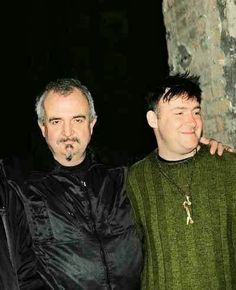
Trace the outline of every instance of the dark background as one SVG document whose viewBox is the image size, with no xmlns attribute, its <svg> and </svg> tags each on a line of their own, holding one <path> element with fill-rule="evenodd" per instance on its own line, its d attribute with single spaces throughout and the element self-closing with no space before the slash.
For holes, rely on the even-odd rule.
<svg viewBox="0 0 236 290">
<path fill-rule="evenodd" d="M 4 13 L 7 20 L 3 22 L 2 51 L 1 105 L 0 118 L 1 127 L 0 158 L 13 153 L 42 150 L 45 145 L 38 131 L 34 109 L 35 98 L 49 81 L 59 77 L 75 77 L 88 87 L 94 98 L 98 119 L 91 146 L 106 158 L 119 163 L 134 161 L 153 149 L 155 145 L 151 130 L 146 124 L 145 115 L 145 96 L 168 71 L 167 56 L 161 1 L 147 1 L 143 3 L 132 5 L 127 1 L 122 0 L 118 1 L 99 0 L 89 1 L 75 1 L 69 0 L 63 3 L 56 1 L 41 1 L 19 3 L 10 2 Z"/>
</svg>

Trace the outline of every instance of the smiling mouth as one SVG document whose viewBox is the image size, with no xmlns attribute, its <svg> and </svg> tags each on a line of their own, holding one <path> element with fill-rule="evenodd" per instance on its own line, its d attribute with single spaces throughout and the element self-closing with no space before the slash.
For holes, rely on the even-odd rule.
<svg viewBox="0 0 236 290">
<path fill-rule="evenodd" d="M 190 135 L 195 134 L 195 131 L 191 132 L 182 132 L 182 134 L 186 135 Z"/>
</svg>

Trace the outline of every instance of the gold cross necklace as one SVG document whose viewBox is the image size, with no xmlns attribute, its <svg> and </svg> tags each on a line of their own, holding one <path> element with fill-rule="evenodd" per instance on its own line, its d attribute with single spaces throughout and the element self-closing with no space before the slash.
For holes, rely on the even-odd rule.
<svg viewBox="0 0 236 290">
<path fill-rule="evenodd" d="M 192 206 L 191 208 L 192 202 L 190 201 L 191 195 L 191 188 L 193 175 L 195 162 L 195 153 L 193 157 L 189 157 L 193 159 L 193 164 L 192 169 L 190 175 L 188 186 L 188 191 L 186 192 L 178 185 L 172 177 L 167 174 L 163 168 L 159 159 L 160 157 L 157 156 L 157 162 L 160 172 L 170 183 L 176 187 L 179 192 L 185 196 L 185 199 L 182 205 L 183 205 L 183 207 L 186 211 L 187 216 L 187 220 L 186 221 L 187 225 L 195 223 L 194 222 L 192 218 Z"/>
</svg>

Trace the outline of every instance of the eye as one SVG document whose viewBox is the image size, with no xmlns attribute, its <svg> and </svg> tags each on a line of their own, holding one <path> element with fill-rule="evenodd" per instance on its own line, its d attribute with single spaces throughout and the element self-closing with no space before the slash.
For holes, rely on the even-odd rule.
<svg viewBox="0 0 236 290">
<path fill-rule="evenodd" d="M 59 124 L 60 120 L 51 120 L 51 122 L 49 122 L 53 125 L 55 125 Z"/>
<path fill-rule="evenodd" d="M 176 112 L 175 115 L 182 115 L 184 113 L 182 112 Z"/>
<path fill-rule="evenodd" d="M 197 115 L 201 115 L 201 111 L 199 110 L 197 111 L 195 111 L 194 114 Z"/>
<path fill-rule="evenodd" d="M 77 123 L 82 123 L 84 120 L 84 118 L 76 118 L 73 120 Z"/>
</svg>

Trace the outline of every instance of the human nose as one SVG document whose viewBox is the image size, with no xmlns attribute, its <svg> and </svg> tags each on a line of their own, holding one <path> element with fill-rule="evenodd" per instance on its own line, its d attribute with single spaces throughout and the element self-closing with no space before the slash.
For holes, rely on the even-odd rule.
<svg viewBox="0 0 236 290">
<path fill-rule="evenodd" d="M 188 113 L 190 114 L 187 114 L 186 118 L 186 122 L 194 127 L 196 127 L 197 121 L 196 123 L 195 115 L 192 113 Z"/>
<path fill-rule="evenodd" d="M 73 134 L 73 130 L 72 125 L 68 122 L 69 123 L 64 123 L 63 130 L 64 135 L 67 137 L 71 136 Z"/>
</svg>

